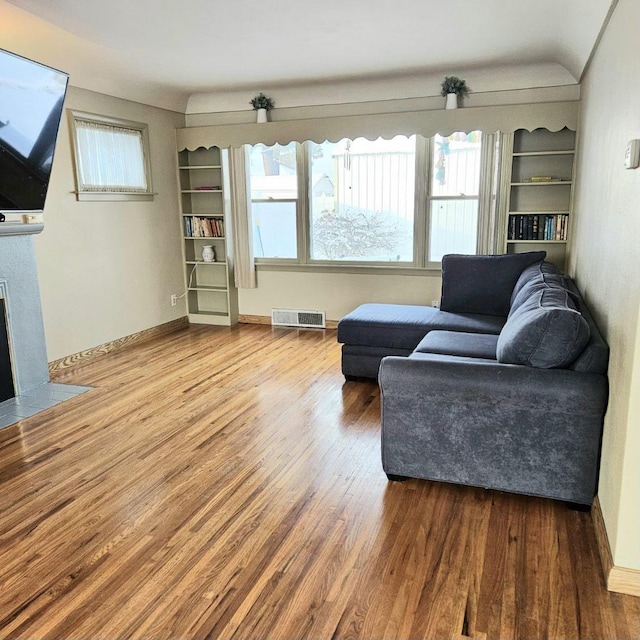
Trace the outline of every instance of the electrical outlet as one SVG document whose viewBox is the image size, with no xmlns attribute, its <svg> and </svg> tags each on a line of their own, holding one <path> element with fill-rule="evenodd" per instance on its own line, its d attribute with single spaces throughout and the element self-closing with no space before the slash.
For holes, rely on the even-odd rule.
<svg viewBox="0 0 640 640">
<path fill-rule="evenodd" d="M 440 304 L 438 300 L 432 300 L 431 306 L 435 308 L 439 308 L 439 304 Z"/>
<path fill-rule="evenodd" d="M 171 306 L 174 307 L 177 305 L 177 296 L 176 294 L 172 294 L 171 297 Z"/>
</svg>

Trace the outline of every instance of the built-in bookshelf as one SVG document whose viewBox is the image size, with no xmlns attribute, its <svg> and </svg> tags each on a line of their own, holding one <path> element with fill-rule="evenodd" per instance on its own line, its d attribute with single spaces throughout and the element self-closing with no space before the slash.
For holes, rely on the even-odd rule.
<svg viewBox="0 0 640 640">
<path fill-rule="evenodd" d="M 185 149 L 178 152 L 181 220 L 188 316 L 191 323 L 229 325 L 237 323 L 238 310 L 237 293 L 232 280 L 232 254 L 230 242 L 228 151 L 215 147 L 207 148 L 201 147 L 193 151 Z M 203 248 L 211 245 L 215 258 L 212 262 L 203 259 Z"/>
<path fill-rule="evenodd" d="M 574 176 L 575 132 L 566 128 L 557 132 L 541 129 L 530 131 L 521 129 L 514 132 L 511 150 L 504 149 L 511 157 L 508 180 L 509 184 L 506 209 L 505 251 L 511 253 L 543 249 L 547 251 L 547 259 L 563 269 L 566 261 L 566 247 L 569 236 Z"/>
</svg>

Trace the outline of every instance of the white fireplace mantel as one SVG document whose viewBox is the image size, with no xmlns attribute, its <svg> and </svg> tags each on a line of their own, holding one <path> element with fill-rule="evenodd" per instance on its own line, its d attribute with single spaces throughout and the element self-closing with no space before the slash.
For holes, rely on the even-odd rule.
<svg viewBox="0 0 640 640">
<path fill-rule="evenodd" d="M 0 222 L 0 236 L 27 235 L 39 234 L 44 228 L 44 224 L 40 223 L 28 223 L 30 224 L 7 221 L 5 222 Z"/>
</svg>

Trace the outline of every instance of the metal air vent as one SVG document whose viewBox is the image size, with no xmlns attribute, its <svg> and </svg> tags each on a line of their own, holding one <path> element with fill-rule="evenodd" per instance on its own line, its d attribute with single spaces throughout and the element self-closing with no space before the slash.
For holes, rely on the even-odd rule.
<svg viewBox="0 0 640 640">
<path fill-rule="evenodd" d="M 299 310 L 281 309 L 272 309 L 272 326 L 285 326 L 307 328 L 325 328 L 325 311 L 319 311 Z"/>
</svg>

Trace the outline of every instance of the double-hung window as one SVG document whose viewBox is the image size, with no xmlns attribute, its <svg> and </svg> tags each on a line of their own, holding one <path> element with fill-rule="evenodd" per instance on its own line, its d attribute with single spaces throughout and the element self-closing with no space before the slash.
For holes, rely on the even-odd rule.
<svg viewBox="0 0 640 640">
<path fill-rule="evenodd" d="M 435 267 L 445 253 L 477 253 L 482 138 L 480 131 L 433 137 L 430 141 L 418 136 L 371 140 L 360 138 L 328 142 L 266 146 L 261 144 L 250 147 L 249 156 L 254 254 L 258 260 L 304 264 L 329 264 L 422 267 Z"/>
<path fill-rule="evenodd" d="M 264 258 L 289 260 L 298 258 L 298 155 L 296 142 L 284 146 L 280 145 L 266 146 L 261 144 L 251 147 L 249 153 L 252 223 L 254 252 L 255 258 Z"/>
<path fill-rule="evenodd" d="M 70 115 L 74 143 L 77 195 L 80 200 L 146 200 L 153 198 L 149 153 L 148 128 L 145 124 L 72 111 Z"/>
<path fill-rule="evenodd" d="M 475 131 L 470 133 L 456 133 L 447 137 L 436 135 L 431 141 L 430 186 L 428 200 L 428 232 L 427 263 L 439 262 L 446 253 L 475 254 L 477 245 L 481 154 L 481 132 Z"/>
</svg>

